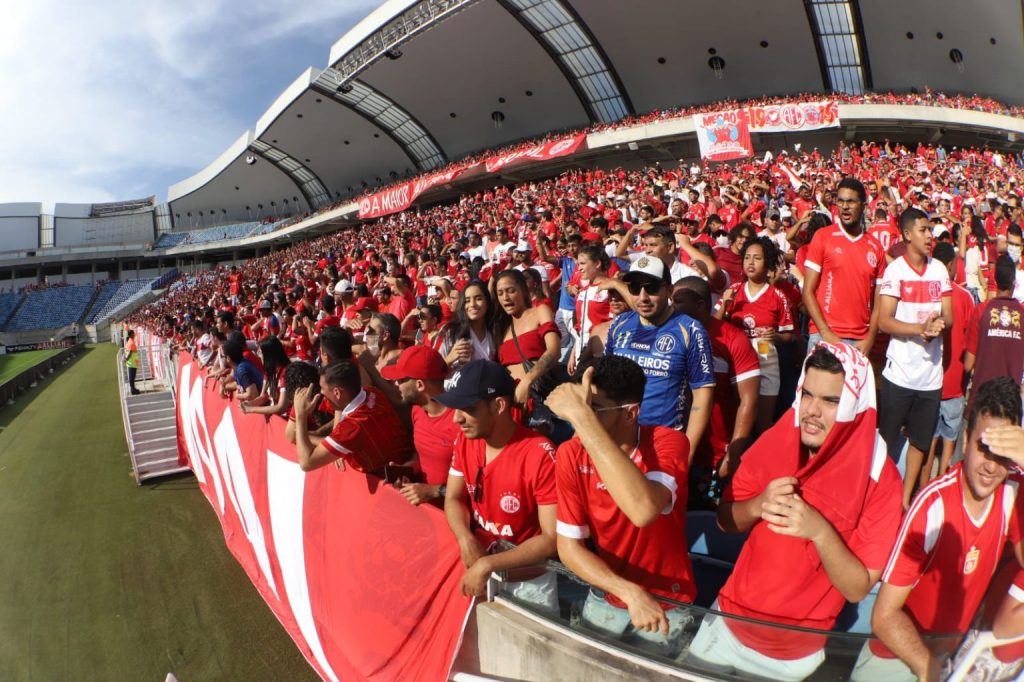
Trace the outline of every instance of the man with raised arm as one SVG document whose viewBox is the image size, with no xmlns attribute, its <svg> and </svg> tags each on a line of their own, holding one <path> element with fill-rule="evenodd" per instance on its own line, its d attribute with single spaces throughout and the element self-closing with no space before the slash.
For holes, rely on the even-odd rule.
<svg viewBox="0 0 1024 682">
<path fill-rule="evenodd" d="M 963 462 L 929 484 L 916 497 L 904 520 L 884 573 L 872 616 L 872 629 L 878 638 L 864 645 L 851 679 L 858 681 L 938 680 L 941 665 L 960 638 L 948 637 L 925 643 L 925 635 L 958 635 L 966 632 L 996 570 L 1008 541 L 1013 546 L 1019 562 L 1022 556 L 1020 523 L 1017 497 L 1021 480 L 1018 473 L 1009 471 L 1024 464 L 1024 433 L 1020 428 L 1022 409 L 1018 385 L 1008 377 L 998 377 L 976 388 L 967 429 Z"/>
<path fill-rule="evenodd" d="M 679 540 L 685 536 L 688 442 L 681 432 L 662 426 L 640 426 L 637 421 L 646 381 L 643 371 L 634 361 L 618 356 L 602 356 L 585 370 L 580 384 L 567 383 L 555 389 L 545 404 L 574 427 L 577 436 L 559 447 L 556 466 L 558 497 L 557 545 L 561 561 L 592 586 L 581 614 L 585 626 L 614 637 L 629 636 L 636 638 L 638 645 L 665 656 L 675 656 L 681 647 L 684 628 L 694 619 L 688 610 L 658 600 L 659 596 L 690 603 L 697 593 L 686 545 Z"/>
<path fill-rule="evenodd" d="M 724 491 L 718 514 L 719 525 L 728 532 L 751 531 L 730 577 L 718 595 L 717 610 L 778 625 L 761 625 L 714 616 L 706 617 L 689 650 L 696 664 L 725 672 L 735 671 L 781 680 L 801 680 L 811 675 L 823 661 L 826 636 L 786 629 L 786 625 L 830 631 L 844 603 L 861 601 L 879 578 L 897 533 L 901 507 L 901 480 L 876 429 L 874 376 L 867 358 L 852 347 L 821 342 L 805 361 L 794 405 L 743 456 L 737 472 Z"/>
</svg>

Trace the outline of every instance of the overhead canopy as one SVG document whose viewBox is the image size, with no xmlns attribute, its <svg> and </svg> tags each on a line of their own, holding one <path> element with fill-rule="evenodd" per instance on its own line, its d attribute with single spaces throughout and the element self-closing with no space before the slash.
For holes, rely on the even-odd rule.
<svg viewBox="0 0 1024 682">
<path fill-rule="evenodd" d="M 286 89 L 254 126 L 207 168 L 170 188 L 168 196 L 176 227 L 192 227 L 314 210 L 372 187 L 437 167 L 479 151 L 556 131 L 618 120 L 625 115 L 716 101 L 813 92 L 905 91 L 926 86 L 947 93 L 980 94 L 1012 104 L 1024 104 L 1024 25 L 1021 4 L 1002 0 L 974 0 L 967 15 L 963 4 L 939 0 L 781 0 L 719 0 L 708 4 L 672 0 L 633 0 L 627 3 L 578 0 L 388 0 L 333 45 L 326 69 L 309 68 Z"/>
</svg>

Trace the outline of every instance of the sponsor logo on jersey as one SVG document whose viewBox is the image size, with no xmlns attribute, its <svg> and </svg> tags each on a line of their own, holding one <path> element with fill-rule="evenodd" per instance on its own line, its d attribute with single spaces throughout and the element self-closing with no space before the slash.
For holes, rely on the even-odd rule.
<svg viewBox="0 0 1024 682">
<path fill-rule="evenodd" d="M 474 508 L 473 513 L 474 518 L 481 529 L 495 536 L 502 537 L 515 537 L 510 524 L 497 524 L 482 517 L 477 509 Z"/>
</svg>

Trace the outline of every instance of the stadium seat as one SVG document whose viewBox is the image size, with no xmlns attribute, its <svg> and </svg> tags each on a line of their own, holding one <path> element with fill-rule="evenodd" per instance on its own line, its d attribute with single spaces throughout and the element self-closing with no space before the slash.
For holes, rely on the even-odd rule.
<svg viewBox="0 0 1024 682">
<path fill-rule="evenodd" d="M 687 541 L 698 591 L 695 603 L 703 607 L 710 607 L 721 588 L 730 575 L 748 534 L 732 534 L 723 532 L 717 525 L 717 514 L 712 511 L 687 511 L 686 520 Z"/>
<path fill-rule="evenodd" d="M 86 310 L 96 291 L 95 287 L 91 285 L 54 287 L 27 293 L 25 302 L 7 325 L 7 332 L 57 328 L 62 327 L 81 320 L 85 314 Z"/>
</svg>

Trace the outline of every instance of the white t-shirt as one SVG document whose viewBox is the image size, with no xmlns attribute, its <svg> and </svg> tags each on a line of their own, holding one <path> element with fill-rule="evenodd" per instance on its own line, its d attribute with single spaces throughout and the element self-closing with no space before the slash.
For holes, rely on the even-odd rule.
<svg viewBox="0 0 1024 682">
<path fill-rule="evenodd" d="M 895 297 L 898 301 L 895 314 L 896 321 L 914 324 L 923 323 L 933 311 L 941 315 L 943 298 L 953 295 L 947 269 L 939 261 L 928 259 L 922 271 L 917 273 L 903 256 L 889 263 L 884 273 L 879 289 L 880 295 Z M 941 389 L 943 381 L 942 352 L 942 335 L 926 342 L 920 336 L 908 337 L 893 336 L 889 341 L 886 365 L 882 375 L 894 384 L 909 389 L 923 391 Z"/>
</svg>

